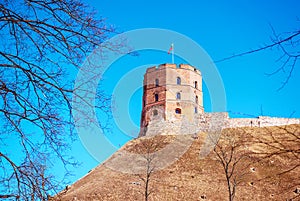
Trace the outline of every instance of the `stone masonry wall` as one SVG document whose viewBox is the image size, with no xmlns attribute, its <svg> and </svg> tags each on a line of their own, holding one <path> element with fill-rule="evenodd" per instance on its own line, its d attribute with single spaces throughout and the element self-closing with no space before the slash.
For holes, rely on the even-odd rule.
<svg viewBox="0 0 300 201">
<path fill-rule="evenodd" d="M 284 118 L 272 117 L 264 116 L 260 116 L 257 118 L 230 118 L 228 127 L 243 127 L 247 126 L 251 127 L 261 127 L 274 126 L 278 126 L 294 124 L 300 124 L 300 119 L 292 118 Z"/>
<path fill-rule="evenodd" d="M 165 120 L 162 118 L 151 119 L 146 129 L 141 129 L 140 137 L 144 135 L 150 136 L 157 135 L 159 134 L 164 135 L 173 134 L 171 135 L 190 134 L 195 134 L 201 131 L 205 132 L 210 131 L 215 131 L 220 130 L 225 128 L 248 127 L 259 127 L 278 126 L 294 124 L 300 124 L 300 119 L 292 118 L 281 118 L 264 116 L 260 116 L 256 118 L 229 118 L 229 117 L 227 112 L 220 112 L 218 113 L 209 113 L 197 114 L 192 122 L 187 118 L 182 117 L 180 118 L 173 118 L 169 120 Z"/>
</svg>

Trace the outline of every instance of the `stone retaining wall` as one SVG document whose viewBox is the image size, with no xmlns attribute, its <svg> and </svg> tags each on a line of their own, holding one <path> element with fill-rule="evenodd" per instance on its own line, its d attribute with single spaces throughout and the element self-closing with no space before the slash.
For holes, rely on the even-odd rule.
<svg viewBox="0 0 300 201">
<path fill-rule="evenodd" d="M 149 123 L 146 128 L 141 128 L 140 136 L 145 136 L 143 135 L 151 136 L 160 134 L 164 135 L 173 134 L 171 135 L 190 134 L 195 134 L 201 131 L 205 132 L 212 131 L 217 131 L 225 128 L 248 127 L 256 127 L 279 126 L 293 124 L 300 124 L 300 119 L 292 118 L 281 118 L 264 116 L 260 116 L 256 118 L 229 118 L 228 112 L 219 112 L 215 113 L 209 113 L 197 114 L 192 122 L 187 118 L 182 117 L 178 118 L 172 118 L 167 121 L 162 118 L 151 119 Z"/>
<path fill-rule="evenodd" d="M 300 124 L 300 119 L 292 118 L 281 118 L 264 116 L 260 116 L 257 118 L 230 118 L 228 127 L 232 127 L 230 128 L 237 127 L 247 127 L 245 126 L 252 127 L 261 127 L 274 126 L 278 126 L 294 124 Z"/>
</svg>

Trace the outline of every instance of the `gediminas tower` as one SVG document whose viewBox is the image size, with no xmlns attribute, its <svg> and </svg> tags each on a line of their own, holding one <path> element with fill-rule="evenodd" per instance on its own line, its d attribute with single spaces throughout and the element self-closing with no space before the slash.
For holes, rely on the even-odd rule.
<svg viewBox="0 0 300 201">
<path fill-rule="evenodd" d="M 300 119 L 290 118 L 283 118 L 263 116 L 259 116 L 255 118 L 229 118 L 228 112 L 204 112 L 203 103 L 202 80 L 201 72 L 195 67 L 185 64 L 175 65 L 177 64 L 161 64 L 161 65 L 148 68 L 144 76 L 144 82 L 142 104 L 141 127 L 139 136 L 148 136 L 160 134 L 195 134 L 201 131 L 207 132 L 210 131 L 233 127 L 244 127 L 248 126 L 255 127 L 275 126 L 293 124 L 300 124 Z"/>
<path fill-rule="evenodd" d="M 147 127 L 152 117 L 159 116 L 165 120 L 179 119 L 183 116 L 188 117 L 192 122 L 195 114 L 204 112 L 203 105 L 202 78 L 200 71 L 194 67 L 186 64 L 181 64 L 178 66 L 175 64 L 161 64 L 161 65 L 148 68 L 144 76 L 143 101 L 143 106 L 141 120 L 141 127 Z"/>
</svg>

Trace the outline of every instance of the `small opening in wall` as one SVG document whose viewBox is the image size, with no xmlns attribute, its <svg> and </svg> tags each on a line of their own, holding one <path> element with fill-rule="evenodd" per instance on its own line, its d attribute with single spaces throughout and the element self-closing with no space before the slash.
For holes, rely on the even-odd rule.
<svg viewBox="0 0 300 201">
<path fill-rule="evenodd" d="M 176 99 L 179 100 L 181 99 L 181 94 L 178 92 L 176 95 Z"/>
<path fill-rule="evenodd" d="M 181 109 L 180 108 L 176 108 L 175 111 L 176 114 L 181 114 Z"/>
<path fill-rule="evenodd" d="M 158 111 L 155 109 L 154 111 L 153 109 L 153 114 L 154 116 L 158 115 Z"/>
<path fill-rule="evenodd" d="M 159 99 L 159 95 L 157 94 L 155 94 L 155 101 L 156 103 Z"/>
<path fill-rule="evenodd" d="M 198 111 L 197 107 L 196 106 L 194 109 L 194 113 L 196 113 L 197 115 Z"/>
<path fill-rule="evenodd" d="M 194 68 L 194 71 L 197 72 L 197 70 L 198 69 Z"/>
<path fill-rule="evenodd" d="M 196 80 L 194 84 L 196 85 L 194 86 L 197 90 L 198 88 L 198 82 Z"/>
<path fill-rule="evenodd" d="M 196 94 L 195 99 L 195 103 L 198 104 L 198 96 Z"/>
<path fill-rule="evenodd" d="M 177 77 L 177 85 L 181 85 L 181 78 L 179 77 Z"/>
</svg>

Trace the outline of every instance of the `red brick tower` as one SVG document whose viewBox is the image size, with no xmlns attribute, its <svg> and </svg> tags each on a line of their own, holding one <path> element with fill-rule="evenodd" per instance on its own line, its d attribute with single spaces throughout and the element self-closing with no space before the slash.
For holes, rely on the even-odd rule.
<svg viewBox="0 0 300 201">
<path fill-rule="evenodd" d="M 145 129 L 153 118 L 162 118 L 166 121 L 174 121 L 182 119 L 184 117 L 188 119 L 192 122 L 198 113 L 204 113 L 203 104 L 202 81 L 202 77 L 200 71 L 190 65 L 182 64 L 178 66 L 175 64 L 163 64 L 156 67 L 156 66 L 148 68 L 144 76 L 143 101 L 141 120 L 141 131 Z"/>
</svg>

